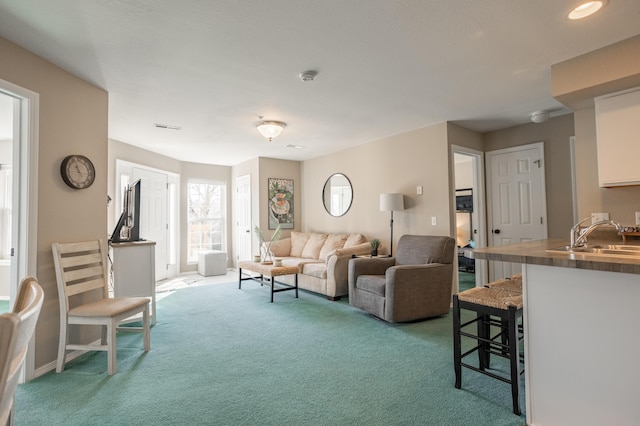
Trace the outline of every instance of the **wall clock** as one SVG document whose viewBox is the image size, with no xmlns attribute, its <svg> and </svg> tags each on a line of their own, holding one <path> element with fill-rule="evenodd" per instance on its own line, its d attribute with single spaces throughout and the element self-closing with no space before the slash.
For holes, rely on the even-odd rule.
<svg viewBox="0 0 640 426">
<path fill-rule="evenodd" d="M 63 181 L 70 187 L 76 189 L 82 189 L 90 187 L 93 183 L 95 179 L 95 169 L 93 163 L 87 157 L 80 155 L 69 155 L 62 161 L 60 170 Z"/>
</svg>

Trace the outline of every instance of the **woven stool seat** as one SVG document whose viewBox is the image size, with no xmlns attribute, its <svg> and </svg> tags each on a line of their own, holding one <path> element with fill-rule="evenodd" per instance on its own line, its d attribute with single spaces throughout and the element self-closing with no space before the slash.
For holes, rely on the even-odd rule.
<svg viewBox="0 0 640 426">
<path fill-rule="evenodd" d="M 490 288 L 497 288 L 519 293 L 522 293 L 522 273 L 518 273 L 513 275 L 509 278 L 497 280 L 489 283 L 484 286 Z"/>
<path fill-rule="evenodd" d="M 488 288 L 476 287 L 465 291 L 458 294 L 459 301 L 462 301 L 491 307 L 504 310 L 507 310 L 509 306 L 514 306 L 520 310 L 523 306 L 522 292 L 518 293 L 514 291 L 510 291 L 505 288 Z"/>
</svg>

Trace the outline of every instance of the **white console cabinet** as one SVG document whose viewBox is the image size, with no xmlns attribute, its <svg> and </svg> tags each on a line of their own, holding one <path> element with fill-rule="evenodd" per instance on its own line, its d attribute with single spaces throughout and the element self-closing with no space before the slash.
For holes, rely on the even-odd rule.
<svg viewBox="0 0 640 426">
<path fill-rule="evenodd" d="M 155 242 L 149 241 L 138 241 L 134 242 L 110 243 L 113 275 L 113 291 L 114 297 L 149 297 L 151 300 L 151 325 L 155 325 L 156 321 L 156 299 L 155 276 Z"/>
</svg>

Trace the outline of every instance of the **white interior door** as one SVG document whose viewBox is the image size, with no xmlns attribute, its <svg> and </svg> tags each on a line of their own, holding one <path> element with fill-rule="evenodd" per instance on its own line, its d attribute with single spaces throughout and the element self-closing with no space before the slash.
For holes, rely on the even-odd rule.
<svg viewBox="0 0 640 426">
<path fill-rule="evenodd" d="M 248 260 L 252 258 L 251 247 L 252 238 L 251 235 L 251 184 L 250 175 L 246 175 L 236 178 L 236 192 L 237 196 L 236 205 L 236 225 L 237 247 L 237 260 Z"/>
<path fill-rule="evenodd" d="M 547 238 L 546 201 L 543 142 L 523 146 L 487 152 L 489 205 L 490 245 L 502 245 Z M 510 276 L 521 271 L 521 265 L 508 262 L 490 262 L 490 281 Z"/>
<path fill-rule="evenodd" d="M 140 223 L 140 237 L 143 239 L 156 242 L 155 251 L 155 276 L 156 280 L 166 279 L 168 275 L 167 272 L 168 259 L 167 254 L 168 224 L 167 217 L 167 198 L 168 176 L 165 174 L 134 167 L 132 171 L 133 182 L 141 178 Z"/>
</svg>

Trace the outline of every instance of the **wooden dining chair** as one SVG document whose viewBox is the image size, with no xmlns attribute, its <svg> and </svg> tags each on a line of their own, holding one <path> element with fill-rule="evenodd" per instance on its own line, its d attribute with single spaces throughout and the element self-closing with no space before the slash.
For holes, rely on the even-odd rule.
<svg viewBox="0 0 640 426">
<path fill-rule="evenodd" d="M 0 425 L 13 425 L 13 414 L 14 397 L 20 375 L 21 368 L 25 359 L 29 342 L 35 329 L 44 298 L 44 292 L 34 277 L 25 277 L 20 284 L 12 312 L 0 315 Z"/>
<path fill-rule="evenodd" d="M 60 307 L 60 330 L 58 354 L 56 370 L 59 373 L 63 371 L 66 361 L 67 350 L 95 350 L 108 351 L 108 374 L 113 375 L 117 371 L 116 360 L 116 333 L 119 325 L 124 320 L 142 313 L 142 327 L 126 327 L 127 331 L 142 331 L 145 353 L 150 350 L 149 298 L 141 297 L 130 297 L 110 298 L 108 292 L 108 282 L 107 245 L 105 239 L 85 242 L 69 243 L 56 243 L 52 245 L 58 288 Z M 70 325 L 98 325 L 102 327 L 102 334 L 100 344 L 73 344 L 68 342 Z"/>
</svg>

